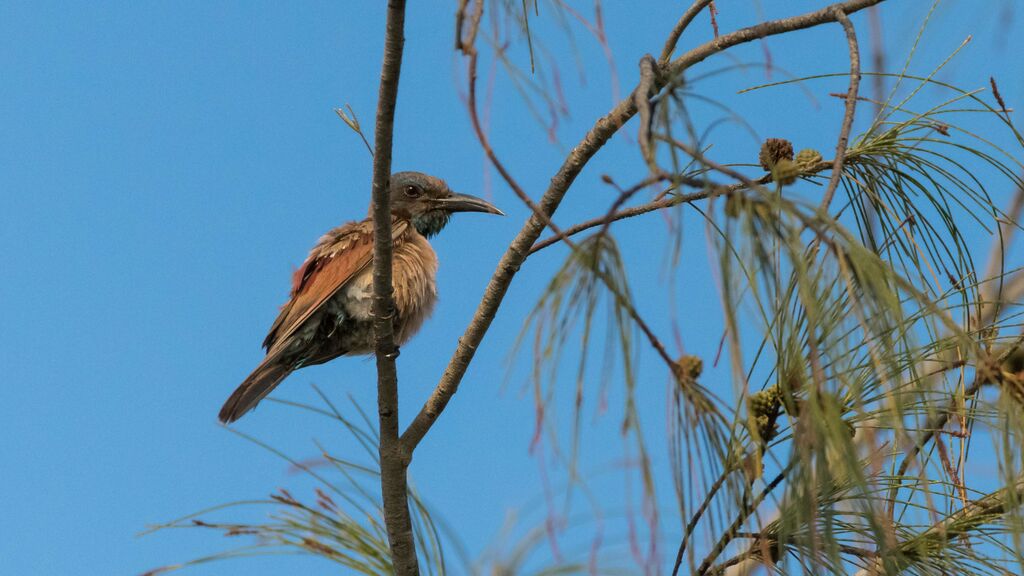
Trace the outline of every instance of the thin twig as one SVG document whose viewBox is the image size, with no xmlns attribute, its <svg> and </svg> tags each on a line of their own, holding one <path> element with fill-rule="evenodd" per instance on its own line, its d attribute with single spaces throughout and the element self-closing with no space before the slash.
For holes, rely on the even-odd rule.
<svg viewBox="0 0 1024 576">
<path fill-rule="evenodd" d="M 849 0 L 830 5 L 817 11 L 766 22 L 729 33 L 692 49 L 673 61 L 670 67 L 670 77 L 675 77 L 695 64 L 700 62 L 731 47 L 772 36 L 809 28 L 837 21 L 837 14 L 848 15 L 881 3 L 886 0 Z"/>
<path fill-rule="evenodd" d="M 660 138 L 668 142 L 685 153 L 704 166 L 739 181 L 737 190 L 742 189 L 763 189 L 764 184 L 771 181 L 771 176 L 763 177 L 758 180 L 751 178 L 732 168 L 709 159 L 696 147 L 671 137 L 663 135 L 659 135 Z"/>
<path fill-rule="evenodd" d="M 620 194 L 611 205 L 603 218 L 604 222 L 602 227 L 598 234 L 602 236 L 606 235 L 610 227 L 611 222 L 610 218 L 618 212 L 624 204 L 638 192 L 658 182 L 671 179 L 670 175 L 659 171 L 627 189 L 618 188 L 610 179 L 607 181 L 619 190 Z M 668 192 L 662 192 L 658 197 L 662 197 Z M 674 185 L 667 190 L 675 189 Z M 531 254 L 535 251 L 531 248 Z"/>
<path fill-rule="evenodd" d="M 703 183 L 697 180 L 685 183 L 691 186 L 698 187 L 705 186 L 704 190 L 697 192 L 666 197 L 662 197 L 645 204 L 629 208 L 585 221 L 564 229 L 564 235 L 570 237 L 579 233 L 598 226 L 606 226 L 613 222 L 699 200 L 713 198 L 748 189 L 747 185 L 741 182 L 729 185 Z M 530 255 L 554 244 L 563 239 L 556 236 L 550 236 L 537 242 L 530 250 Z M 814 174 L 833 167 L 832 161 L 821 161 L 816 165 L 805 169 L 804 174 Z M 769 174 L 752 182 L 759 187 L 769 183 L 773 180 Z"/>
<path fill-rule="evenodd" d="M 349 128 L 356 132 L 363 142 L 370 155 L 372 161 L 373 155 L 373 150 L 361 128 L 357 116 L 352 108 L 349 104 L 344 105 L 348 110 L 348 114 L 340 108 L 335 109 L 336 113 Z"/>
<path fill-rule="evenodd" d="M 840 182 L 849 139 L 854 120 L 861 76 L 859 48 L 855 29 L 851 21 L 841 9 L 835 8 L 834 12 L 837 21 L 843 26 L 848 43 L 850 64 L 850 79 L 846 99 L 845 110 L 842 125 L 837 143 L 832 174 L 821 203 L 822 210 L 827 210 L 832 200 Z"/>
<path fill-rule="evenodd" d="M 480 344 L 494 319 L 515 276 L 528 256 L 531 248 L 546 226 L 543 220 L 534 213 L 523 226 L 500 260 L 472 319 L 463 334 L 436 388 L 402 436 L 403 444 L 409 450 L 415 447 L 432 426 L 457 390 Z M 837 20 L 837 14 L 849 14 L 879 3 L 885 0 L 847 0 L 814 12 L 766 22 L 718 37 L 687 52 L 672 62 L 668 69 L 659 79 L 658 89 L 664 87 L 660 83 L 680 76 L 690 67 L 731 47 L 766 37 L 809 28 Z M 632 94 L 621 100 L 607 115 L 599 119 L 567 157 L 553 178 L 537 206 L 549 217 L 555 212 L 582 169 L 617 131 L 638 112 Z"/>
<path fill-rule="evenodd" d="M 572 236 L 589 229 L 600 226 L 604 226 L 616 221 L 641 215 L 646 213 L 671 207 L 687 202 L 707 198 L 712 191 L 708 190 L 685 195 L 673 196 L 616 212 L 612 214 L 599 217 L 579 223 L 564 230 L 565 236 Z M 562 239 L 554 235 L 537 242 L 529 251 L 530 255 L 558 242 Z"/>
<path fill-rule="evenodd" d="M 564 240 L 570 247 L 574 247 L 572 241 L 551 221 L 550 217 L 541 210 L 514 178 L 497 156 L 483 128 L 479 116 L 476 96 L 478 52 L 475 45 L 469 42 L 475 41 L 476 34 L 483 14 L 483 7 L 482 2 L 478 2 L 477 9 L 472 18 L 470 40 L 465 43 L 462 48 L 469 58 L 467 70 L 468 78 L 468 108 L 472 125 L 480 145 L 488 159 L 520 200 L 539 218 L 550 228 L 557 238 Z"/>
<path fill-rule="evenodd" d="M 677 574 L 680 567 L 688 545 L 690 537 L 694 530 L 720 489 L 722 488 L 729 477 L 736 469 L 730 466 L 727 466 L 709 489 L 699 507 L 691 516 L 684 529 L 677 552 L 673 569 L 673 574 Z"/>
<path fill-rule="evenodd" d="M 671 32 L 665 44 L 658 61 L 662 65 L 667 64 L 671 57 L 681 36 L 686 29 L 697 15 L 715 0 L 696 0 L 682 15 Z"/>
<path fill-rule="evenodd" d="M 782 482 L 795 467 L 798 459 L 793 459 L 752 501 L 743 504 L 733 522 L 705 558 L 697 569 L 696 574 L 703 576 L 711 567 L 713 562 L 725 549 L 734 538 L 747 519 L 760 505 Z M 673 576 L 678 574 L 679 565 L 677 564 L 673 571 Z"/>
<path fill-rule="evenodd" d="M 645 204 L 627 209 L 619 210 L 622 204 L 632 196 L 633 188 L 626 190 L 613 204 L 611 208 L 604 216 L 595 218 L 579 223 L 564 230 L 565 236 L 571 236 L 598 226 L 602 227 L 600 234 L 604 234 L 613 222 L 624 219 L 698 200 L 715 197 L 729 192 L 734 187 L 714 185 L 695 193 L 677 195 L 666 197 L 659 195 L 659 199 L 654 200 Z M 538 251 L 548 247 L 562 239 L 556 236 L 550 236 L 537 242 L 530 250 L 530 255 Z"/>
<path fill-rule="evenodd" d="M 455 36 L 455 49 L 458 51 L 463 51 L 463 46 L 462 32 L 465 19 L 465 12 L 469 2 L 469 0 L 459 0 L 459 5 L 456 11 Z"/>
<path fill-rule="evenodd" d="M 650 99 L 658 92 L 657 88 L 659 69 L 652 56 L 645 54 L 639 62 L 640 76 L 637 88 L 634 92 L 635 105 L 638 109 L 639 128 L 638 133 L 638 141 L 642 156 L 647 164 L 651 174 L 661 173 L 656 160 L 656 150 L 651 133 L 653 106 Z"/>
<path fill-rule="evenodd" d="M 399 575 L 418 575 L 418 564 L 408 499 L 407 472 L 408 458 L 403 452 L 399 437 L 397 373 L 395 361 L 398 351 L 394 341 L 394 309 L 392 275 L 392 221 L 389 203 L 389 189 L 393 128 L 404 41 L 405 0 L 388 0 L 385 39 L 375 127 L 375 145 L 372 186 L 374 234 L 372 311 L 378 379 L 378 410 L 380 430 L 380 459 L 383 508 L 394 572 Z"/>
</svg>

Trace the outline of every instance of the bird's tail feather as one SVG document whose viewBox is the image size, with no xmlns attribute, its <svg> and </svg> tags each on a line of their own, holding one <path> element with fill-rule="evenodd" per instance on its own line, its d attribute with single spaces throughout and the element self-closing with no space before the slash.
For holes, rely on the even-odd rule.
<svg viewBox="0 0 1024 576">
<path fill-rule="evenodd" d="M 253 408 L 283 380 L 293 371 L 293 365 L 284 363 L 275 355 L 269 355 L 261 363 L 236 389 L 225 403 L 220 411 L 219 416 L 220 421 L 224 423 L 231 423 L 237 420 Z"/>
</svg>

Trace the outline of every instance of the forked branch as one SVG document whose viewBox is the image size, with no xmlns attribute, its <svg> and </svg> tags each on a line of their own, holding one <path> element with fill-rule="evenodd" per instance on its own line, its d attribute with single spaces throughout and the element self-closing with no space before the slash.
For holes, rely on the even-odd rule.
<svg viewBox="0 0 1024 576">
<path fill-rule="evenodd" d="M 512 282 L 546 225 L 545 219 L 534 212 L 527 220 L 500 260 L 471 321 L 459 341 L 455 351 L 438 384 L 402 437 L 404 447 L 411 451 L 429 430 L 457 390 L 481 342 L 489 329 Z M 880 3 L 885 0 L 849 0 L 834 4 L 820 10 L 797 16 L 770 21 L 720 36 L 685 53 L 671 63 L 656 80 L 655 91 L 664 88 L 666 82 L 680 77 L 689 67 L 729 48 L 763 38 L 838 21 L 842 17 Z M 634 91 L 621 101 L 607 114 L 598 120 L 579 143 L 575 146 L 551 180 L 548 188 L 537 204 L 548 221 L 583 168 L 621 127 L 638 112 Z"/>
</svg>

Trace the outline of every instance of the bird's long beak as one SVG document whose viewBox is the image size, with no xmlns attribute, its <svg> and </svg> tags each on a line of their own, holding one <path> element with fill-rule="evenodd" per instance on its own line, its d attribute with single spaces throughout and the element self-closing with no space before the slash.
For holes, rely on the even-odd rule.
<svg viewBox="0 0 1024 576">
<path fill-rule="evenodd" d="M 438 208 L 450 212 L 481 212 L 499 215 L 505 215 L 502 211 L 488 202 L 475 196 L 455 193 L 453 192 L 450 196 L 435 200 L 438 204 Z"/>
</svg>

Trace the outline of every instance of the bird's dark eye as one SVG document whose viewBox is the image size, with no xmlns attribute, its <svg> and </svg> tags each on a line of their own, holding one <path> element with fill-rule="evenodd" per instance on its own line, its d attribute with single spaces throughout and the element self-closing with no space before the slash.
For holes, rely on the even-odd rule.
<svg viewBox="0 0 1024 576">
<path fill-rule="evenodd" d="M 422 193 L 422 190 L 418 186 L 412 185 L 407 185 L 404 190 L 404 194 L 408 197 L 413 198 L 419 197 Z"/>
</svg>

